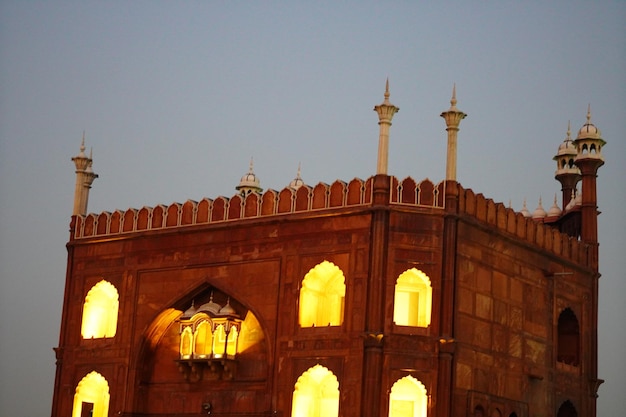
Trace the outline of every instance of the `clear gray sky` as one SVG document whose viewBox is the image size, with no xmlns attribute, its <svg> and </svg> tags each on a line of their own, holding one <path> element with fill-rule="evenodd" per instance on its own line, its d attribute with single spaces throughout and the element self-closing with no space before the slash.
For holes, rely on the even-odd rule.
<svg viewBox="0 0 626 417">
<path fill-rule="evenodd" d="M 626 378 L 626 307 L 626 185 L 626 1 L 305 2 L 125 1 L 0 1 L 0 416 L 44 416 L 50 413 L 55 367 L 53 347 L 57 346 L 65 277 L 66 251 L 75 177 L 71 157 L 77 154 L 84 129 L 88 148 L 93 147 L 94 169 L 100 176 L 92 187 L 89 210 L 96 212 L 232 195 L 252 156 L 263 188 L 282 189 L 295 175 L 299 162 L 306 184 L 365 178 L 375 173 L 378 135 L 377 117 L 372 108 L 383 100 L 385 78 L 390 78 L 391 102 L 401 108 L 391 127 L 389 174 L 441 181 L 445 172 L 445 123 L 438 115 L 448 108 L 453 82 L 457 85 L 458 107 L 468 114 L 459 132 L 458 179 L 464 186 L 520 210 L 524 197 L 533 211 L 541 195 L 546 210 L 560 189 L 552 159 L 571 119 L 573 136 L 585 121 L 588 103 L 607 143 L 598 181 L 601 273 L 599 376 L 607 381 L 599 390 L 599 416 L 621 416 Z"/>
</svg>

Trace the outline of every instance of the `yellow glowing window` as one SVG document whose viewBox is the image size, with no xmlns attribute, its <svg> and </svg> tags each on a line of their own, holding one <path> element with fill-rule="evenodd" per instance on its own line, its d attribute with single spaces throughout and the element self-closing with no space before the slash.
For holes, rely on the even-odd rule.
<svg viewBox="0 0 626 417">
<path fill-rule="evenodd" d="M 423 384 L 418 380 L 411 376 L 407 376 L 396 381 L 392 387 L 389 398 L 389 417 L 427 417 L 427 391 Z"/>
<path fill-rule="evenodd" d="M 85 376 L 78 384 L 75 391 L 73 406 L 72 417 L 107 417 L 109 405 L 109 387 L 105 377 L 94 371 Z"/>
<path fill-rule="evenodd" d="M 197 358 L 206 358 L 210 356 L 212 352 L 213 336 L 210 322 L 204 320 L 197 325 L 195 334 L 194 355 Z"/>
<path fill-rule="evenodd" d="M 183 330 L 181 334 L 180 351 L 182 359 L 188 359 L 191 357 L 192 353 L 193 334 L 192 333 L 191 327 L 187 326 Z"/>
<path fill-rule="evenodd" d="M 213 345 L 213 353 L 215 358 L 220 358 L 224 356 L 226 345 L 226 337 L 227 337 L 224 325 L 220 324 L 216 328 L 214 332 Z"/>
<path fill-rule="evenodd" d="M 302 287 L 300 291 L 299 308 L 299 322 L 302 327 L 325 326 L 338 326 L 342 324 L 344 312 L 345 284 L 345 278 L 342 271 L 337 266 L 332 263 L 327 261 L 323 261 L 307 273 L 302 282 Z"/>
<path fill-rule="evenodd" d="M 335 375 L 330 370 L 318 364 L 303 373 L 297 380 L 293 394 L 291 417 L 334 417 L 338 416 L 339 406 L 339 384 Z"/>
<path fill-rule="evenodd" d="M 86 297 L 83 309 L 81 332 L 83 338 L 99 338 L 114 337 L 116 332 L 119 304 L 119 297 L 117 289 L 109 281 L 102 280 L 91 288 Z"/>
<path fill-rule="evenodd" d="M 421 271 L 415 268 L 406 271 L 399 276 L 396 282 L 394 296 L 394 321 L 397 325 L 419 327 L 428 327 L 431 321 L 432 289 L 429 277 Z"/>
</svg>

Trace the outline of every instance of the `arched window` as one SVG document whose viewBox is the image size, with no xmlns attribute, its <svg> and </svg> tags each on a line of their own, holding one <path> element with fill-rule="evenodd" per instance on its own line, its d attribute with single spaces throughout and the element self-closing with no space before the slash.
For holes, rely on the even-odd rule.
<svg viewBox="0 0 626 417">
<path fill-rule="evenodd" d="M 342 324 L 343 320 L 345 291 L 345 278 L 342 271 L 338 267 L 332 263 L 327 261 L 323 261 L 307 273 L 302 282 L 302 287 L 300 291 L 299 308 L 299 323 L 301 327 L 326 326 L 338 326 Z"/>
<path fill-rule="evenodd" d="M 210 356 L 212 352 L 213 344 L 213 336 L 210 322 L 206 320 L 202 320 L 197 326 L 194 336 L 195 337 L 194 350 L 194 358 L 206 358 Z"/>
<path fill-rule="evenodd" d="M 116 332 L 119 304 L 119 297 L 117 289 L 109 281 L 102 280 L 92 287 L 85 297 L 82 320 L 81 331 L 82 337 L 86 339 L 93 338 L 101 338 L 114 337 Z"/>
<path fill-rule="evenodd" d="M 396 282 L 394 296 L 394 321 L 397 325 L 419 327 L 428 327 L 431 321 L 432 289 L 429 277 L 425 273 L 415 268 L 406 271 L 399 276 Z"/>
<path fill-rule="evenodd" d="M 559 408 L 557 415 L 557 417 L 578 417 L 578 414 L 573 404 L 568 400 L 568 401 L 563 402 Z"/>
<path fill-rule="evenodd" d="M 580 361 L 579 357 L 580 347 L 580 343 L 579 324 L 575 314 L 570 308 L 566 308 L 560 313 L 558 321 L 557 359 L 557 361 L 570 365 L 578 366 Z"/>
<path fill-rule="evenodd" d="M 473 417 L 485 417 L 485 413 L 484 409 L 481 405 L 477 405 L 474 410 L 473 415 Z"/>
<path fill-rule="evenodd" d="M 109 387 L 105 377 L 94 371 L 84 377 L 78 384 L 75 391 L 73 406 L 72 417 L 107 417 L 109 404 Z"/>
<path fill-rule="evenodd" d="M 181 333 L 180 349 L 180 353 L 181 359 L 190 359 L 192 354 L 193 334 L 190 326 L 186 326 Z"/>
<path fill-rule="evenodd" d="M 335 375 L 330 370 L 318 364 L 303 373 L 297 380 L 293 394 L 291 417 L 336 417 L 339 413 L 339 384 Z"/>
<path fill-rule="evenodd" d="M 389 397 L 389 417 L 427 417 L 427 392 L 425 386 L 418 380 L 411 376 L 406 376 L 393 383 Z"/>
</svg>

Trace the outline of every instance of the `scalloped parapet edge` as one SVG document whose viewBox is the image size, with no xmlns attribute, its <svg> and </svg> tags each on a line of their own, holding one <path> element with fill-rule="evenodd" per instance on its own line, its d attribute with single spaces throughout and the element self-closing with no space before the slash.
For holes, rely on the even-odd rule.
<svg viewBox="0 0 626 417">
<path fill-rule="evenodd" d="M 374 176 L 366 180 L 355 178 L 349 182 L 337 180 L 331 184 L 319 183 L 315 186 L 304 185 L 296 190 L 287 187 L 280 191 L 270 189 L 261 194 L 251 193 L 245 197 L 238 194 L 229 198 L 221 196 L 214 199 L 205 198 L 199 201 L 188 200 L 183 203 L 173 203 L 168 206 L 160 205 L 138 209 L 117 210 L 113 212 L 91 213 L 84 216 L 74 215 L 71 239 L 79 239 L 115 235 L 186 226 L 233 221 L 244 219 L 341 208 L 355 206 L 366 206 L 372 204 L 372 186 Z M 444 209 L 444 182 L 434 185 L 428 178 L 418 183 L 409 176 L 401 181 L 393 177 L 389 198 L 390 204 L 397 204 Z"/>
<path fill-rule="evenodd" d="M 556 229 L 544 223 L 535 221 L 531 218 L 525 217 L 522 213 L 506 207 L 503 203 L 497 203 L 481 194 L 476 194 L 473 190 L 464 188 L 457 183 L 459 199 L 459 216 L 466 215 L 490 226 L 524 240 L 528 243 L 559 256 L 570 260 L 576 263 L 588 264 L 592 255 L 589 245 Z"/>
</svg>

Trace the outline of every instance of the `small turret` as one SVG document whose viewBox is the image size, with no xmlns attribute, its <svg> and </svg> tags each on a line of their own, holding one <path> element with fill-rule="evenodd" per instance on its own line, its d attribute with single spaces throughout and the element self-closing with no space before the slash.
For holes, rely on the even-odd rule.
<svg viewBox="0 0 626 417">
<path fill-rule="evenodd" d="M 577 150 L 575 145 L 571 138 L 571 132 L 570 123 L 568 122 L 567 136 L 564 141 L 560 144 L 556 154 L 553 158 L 557 163 L 557 168 L 555 172 L 555 179 L 561 183 L 562 187 L 562 207 L 568 207 L 572 193 L 581 177 L 580 169 L 575 164 L 575 160 L 577 156 Z"/>
<path fill-rule="evenodd" d="M 93 161 L 91 151 L 89 157 L 86 156 L 85 152 L 85 134 L 83 131 L 83 135 L 79 154 L 71 158 L 75 165 L 76 180 L 75 187 L 73 211 L 72 215 L 85 215 L 87 211 L 89 191 L 93 182 L 99 176 L 93 172 Z"/>
<path fill-rule="evenodd" d="M 448 135 L 447 150 L 446 173 L 446 180 L 456 181 L 457 141 L 457 136 L 461 120 L 468 116 L 456 107 L 457 100 L 456 99 L 456 87 L 454 84 L 453 88 L 451 102 L 450 100 L 451 106 L 447 111 L 442 112 L 440 116 L 444 118 L 446 123 Z"/>
<path fill-rule="evenodd" d="M 235 187 L 238 192 L 244 197 L 253 192 L 260 193 L 264 190 L 260 186 L 260 181 L 254 173 L 253 164 L 253 159 L 251 158 L 248 172 L 241 178 L 239 185 Z"/>
<path fill-rule="evenodd" d="M 374 107 L 374 110 L 378 113 L 380 130 L 379 128 L 379 142 L 377 168 L 377 174 L 387 175 L 389 138 L 389 127 L 390 129 L 392 119 L 395 113 L 400 109 L 389 102 L 389 81 L 387 78 L 386 85 L 386 89 L 384 95 L 384 102 Z"/>
</svg>

